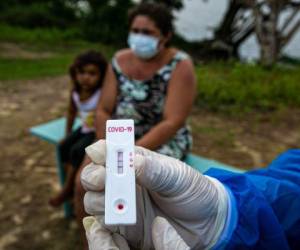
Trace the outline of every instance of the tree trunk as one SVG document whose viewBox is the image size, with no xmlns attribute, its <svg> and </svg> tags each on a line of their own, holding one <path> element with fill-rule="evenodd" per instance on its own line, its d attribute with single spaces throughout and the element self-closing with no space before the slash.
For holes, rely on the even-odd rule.
<svg viewBox="0 0 300 250">
<path fill-rule="evenodd" d="M 216 31 L 215 32 L 215 38 L 222 41 L 227 42 L 231 42 L 231 34 L 233 31 L 233 27 L 234 21 L 238 12 L 239 12 L 243 5 L 237 1 L 235 0 L 232 1 L 231 0 L 228 8 L 220 25 Z"/>
<path fill-rule="evenodd" d="M 215 31 L 214 38 L 211 43 L 213 49 L 221 53 L 222 51 L 223 56 L 232 57 L 239 57 L 238 53 L 239 47 L 254 31 L 254 23 L 252 19 L 250 22 L 244 22 L 245 20 L 250 21 L 244 15 L 249 6 L 246 1 L 236 0 L 231 0 L 222 20 L 219 26 Z M 242 21 L 242 25 L 237 26 L 237 22 Z"/>
<path fill-rule="evenodd" d="M 282 2 L 274 1 L 270 0 L 265 2 L 260 5 L 256 6 L 254 11 L 255 15 L 256 33 L 258 42 L 260 46 L 260 58 L 261 64 L 267 67 L 274 65 L 277 61 L 279 57 L 281 49 L 280 40 L 281 38 L 278 29 L 279 15 L 283 8 Z"/>
</svg>

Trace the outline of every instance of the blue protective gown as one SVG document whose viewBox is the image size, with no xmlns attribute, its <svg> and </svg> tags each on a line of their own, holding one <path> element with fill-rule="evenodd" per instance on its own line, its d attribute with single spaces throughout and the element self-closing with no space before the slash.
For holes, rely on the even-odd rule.
<svg viewBox="0 0 300 250">
<path fill-rule="evenodd" d="M 214 177 L 224 184 L 230 193 L 231 199 L 229 220 L 226 222 L 227 228 L 223 234 L 221 242 L 215 249 L 270 249 L 275 250 L 296 249 L 300 249 L 300 150 L 289 150 L 281 155 L 270 164 L 267 168 L 248 172 L 243 174 L 239 174 L 219 169 L 211 169 L 204 174 Z"/>
</svg>

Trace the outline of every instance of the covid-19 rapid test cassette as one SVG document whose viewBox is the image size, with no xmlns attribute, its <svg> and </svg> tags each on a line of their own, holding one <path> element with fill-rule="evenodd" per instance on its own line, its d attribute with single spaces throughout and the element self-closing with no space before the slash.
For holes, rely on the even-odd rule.
<svg viewBox="0 0 300 250">
<path fill-rule="evenodd" d="M 106 171 L 105 194 L 105 225 L 132 225 L 136 223 L 136 189 L 135 182 L 134 159 L 134 120 L 108 120 L 106 124 Z"/>
</svg>

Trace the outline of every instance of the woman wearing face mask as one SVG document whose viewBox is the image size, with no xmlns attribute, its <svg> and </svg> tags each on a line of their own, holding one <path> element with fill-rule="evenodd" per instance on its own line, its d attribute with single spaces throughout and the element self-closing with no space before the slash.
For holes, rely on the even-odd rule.
<svg viewBox="0 0 300 250">
<path fill-rule="evenodd" d="M 129 48 L 118 51 L 113 58 L 105 80 L 101 98 L 97 110 L 97 137 L 100 139 L 104 137 L 106 119 L 134 119 L 135 125 L 136 144 L 182 160 L 191 147 L 191 138 L 189 130 L 186 125 L 186 120 L 191 110 L 196 92 L 196 82 L 194 73 L 193 64 L 188 55 L 178 49 L 168 46 L 173 32 L 172 15 L 163 5 L 144 3 L 137 6 L 129 12 L 129 29 L 128 42 Z"/>
<path fill-rule="evenodd" d="M 129 29 L 128 40 L 129 48 L 118 51 L 113 58 L 107 70 L 102 89 L 101 96 L 96 112 L 96 135 L 99 140 L 105 137 L 105 127 L 107 119 L 134 119 L 135 125 L 136 144 L 182 160 L 191 147 L 191 136 L 186 124 L 186 120 L 192 108 L 196 92 L 196 83 L 193 64 L 187 54 L 169 45 L 173 30 L 171 13 L 162 5 L 144 3 L 137 6 L 129 12 Z M 84 240 L 84 232 L 81 222 L 86 215 L 83 205 L 84 190 L 80 181 L 80 172 L 87 163 L 87 158 L 82 165 L 76 177 L 75 186 L 75 207 L 76 217 L 80 225 L 81 232 Z M 85 245 L 87 250 L 87 241 Z"/>
</svg>

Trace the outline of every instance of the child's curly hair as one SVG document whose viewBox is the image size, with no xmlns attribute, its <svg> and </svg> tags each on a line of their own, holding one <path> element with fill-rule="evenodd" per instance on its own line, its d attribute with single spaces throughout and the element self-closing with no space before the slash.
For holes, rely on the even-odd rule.
<svg viewBox="0 0 300 250">
<path fill-rule="evenodd" d="M 76 78 L 76 74 L 78 70 L 82 70 L 85 65 L 91 64 L 96 65 L 99 69 L 100 74 L 100 78 L 98 83 L 95 87 L 95 90 L 101 88 L 102 86 L 106 70 L 108 64 L 107 61 L 103 55 L 99 52 L 92 50 L 90 50 L 78 55 L 75 59 L 73 63 L 70 67 L 69 70 L 69 74 L 72 80 L 73 84 L 73 90 L 77 91 L 78 93 L 81 89 L 80 85 L 77 81 Z"/>
</svg>

